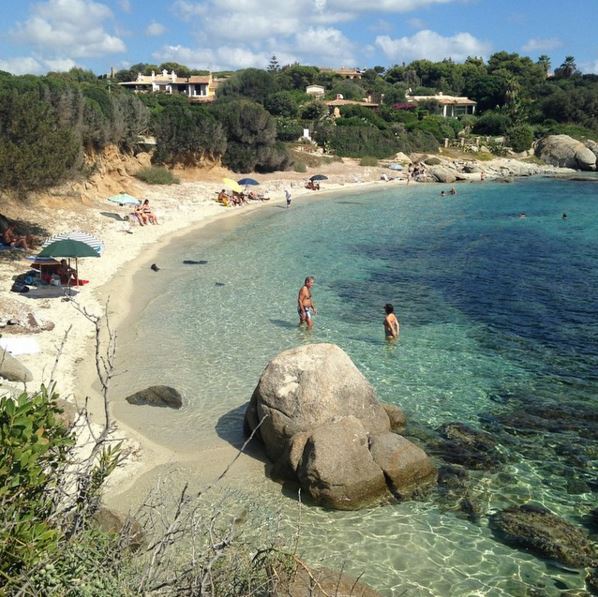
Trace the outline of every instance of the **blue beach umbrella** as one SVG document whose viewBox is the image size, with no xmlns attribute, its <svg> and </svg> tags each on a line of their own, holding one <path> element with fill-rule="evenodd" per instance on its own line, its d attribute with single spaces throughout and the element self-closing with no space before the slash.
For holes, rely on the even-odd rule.
<svg viewBox="0 0 598 597">
<path fill-rule="evenodd" d="M 250 178 L 243 178 L 239 180 L 238 179 L 237 183 L 242 186 L 255 185 L 259 185 L 260 183 L 254 179 Z"/>
<path fill-rule="evenodd" d="M 388 167 L 389 169 L 397 171 L 401 171 L 403 170 L 403 166 L 400 164 L 396 163 L 392 163 L 388 165 Z"/>
<path fill-rule="evenodd" d="M 122 206 L 131 205 L 138 206 L 141 202 L 140 200 L 126 193 L 122 193 L 109 197 L 107 200 L 113 203 L 116 203 Z"/>
<path fill-rule="evenodd" d="M 317 174 L 310 177 L 311 182 L 312 181 L 319 181 L 328 180 L 328 177 L 324 175 L 320 174 Z"/>
</svg>

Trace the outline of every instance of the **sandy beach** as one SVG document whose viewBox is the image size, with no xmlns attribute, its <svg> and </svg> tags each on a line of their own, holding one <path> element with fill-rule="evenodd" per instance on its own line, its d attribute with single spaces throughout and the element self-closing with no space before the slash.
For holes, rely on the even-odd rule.
<svg viewBox="0 0 598 597">
<path fill-rule="evenodd" d="M 214 201 L 224 176 L 237 177 L 234 173 L 221 169 L 183 171 L 181 184 L 164 187 L 146 185 L 130 177 L 117 182 L 109 177 L 103 190 L 124 190 L 138 197 L 148 198 L 159 219 L 159 225 L 131 226 L 123 219 L 130 210 L 109 203 L 95 191 L 90 200 L 59 199 L 51 197 L 33 210 L 26 205 L 16 203 L 3 207 L 3 214 L 10 218 L 32 221 L 52 234 L 75 229 L 84 230 L 102 239 L 106 250 L 100 259 L 83 259 L 80 263 L 80 278 L 91 280 L 73 299 L 79 307 L 97 315 L 102 315 L 108 302 L 110 325 L 116 330 L 136 305 L 132 278 L 134 272 L 158 260 L 164 246 L 189 233 L 197 234 L 200 229 L 223 218 L 241 218 L 263 207 L 285 202 L 284 191 L 288 188 L 297 204 L 304 197 L 323 198 L 330 192 L 351 192 L 374 187 L 405 186 L 405 176 L 386 182 L 380 178 L 389 171 L 382 167 L 360 167 L 356 160 L 345 159 L 344 162 L 332 162 L 317 169 L 329 178 L 318 192 L 305 190 L 305 182 L 312 173 L 279 172 L 266 175 L 253 174 L 260 183 L 259 191 L 271 199 L 266 202 L 255 202 L 243 207 L 225 208 Z M 33 379 L 26 388 L 31 391 L 54 380 L 61 397 L 80 406 L 89 398 L 89 409 L 94 420 L 101 420 L 103 409 L 98 391 L 94 357 L 94 327 L 71 302 L 60 297 L 40 298 L 8 292 L 12 276 L 27 270 L 27 261 L 0 261 L 0 275 L 4 281 L 4 291 L 0 298 L 0 311 L 4 320 L 15 319 L 24 324 L 2 328 L 3 339 L 11 346 L 17 338 L 27 338 L 25 351 L 13 353 L 32 372 Z M 150 440 L 117 421 L 117 436 L 126 438 L 129 453 L 128 464 L 111 477 L 111 485 L 116 492 L 124 491 L 146 469 L 177 460 L 181 457 L 163 446 L 154 445 Z M 229 462 L 235 454 L 233 446 L 222 444 L 204 460 L 214 466 L 202 468 L 207 478 L 222 471 L 222 462 Z M 0 391 L 14 392 L 24 389 L 13 383 L 3 382 Z M 30 313 L 36 326 L 27 325 Z M 496 165 L 496 174 L 503 167 Z"/>
<path fill-rule="evenodd" d="M 306 190 L 303 185 L 309 175 L 291 172 L 255 176 L 260 182 L 259 191 L 271 199 L 266 202 L 254 202 L 243 207 L 225 208 L 213 200 L 222 186 L 221 177 L 236 175 L 220 169 L 215 172 L 194 171 L 182 184 L 165 187 L 149 186 L 134 180 L 126 190 L 135 196 L 148 198 L 159 219 L 159 225 L 131 226 L 122 219 L 130 210 L 98 199 L 82 204 L 73 200 L 64 202 L 50 201 L 33 212 L 18 204 L 3 207 L 3 213 L 10 218 L 30 220 L 48 230 L 49 235 L 76 229 L 88 232 L 104 240 L 105 252 L 100 259 L 82 259 L 79 264 L 80 277 L 91 281 L 72 298 L 78 307 L 96 315 L 103 315 L 107 302 L 110 325 L 116 331 L 135 306 L 135 290 L 132 283 L 133 272 L 158 260 L 163 247 L 190 233 L 196 234 L 203 228 L 223 218 L 242 218 L 260 208 L 285 202 L 284 190 L 289 189 L 295 202 L 303 197 L 318 198 L 340 190 L 349 192 L 378 185 L 403 185 L 406 181 L 396 180 L 389 183 L 379 180 L 384 168 L 362 168 L 349 159 L 345 164 L 336 162 L 319 169 L 329 178 L 318 192 Z M 62 297 L 40 298 L 8 292 L 12 277 L 27 270 L 27 261 L 0 261 L 0 276 L 5 281 L 0 306 L 3 320 L 15 319 L 24 324 L 2 328 L 3 339 L 11 346 L 26 339 L 25 348 L 12 353 L 32 372 L 33 380 L 26 389 L 32 391 L 53 380 L 61 397 L 82 407 L 89 398 L 88 408 L 95 422 L 103 420 L 103 409 L 95 368 L 95 329 L 74 304 Z M 146 470 L 181 458 L 164 446 L 153 444 L 150 440 L 117 421 L 116 437 L 126 439 L 129 462 L 111 477 L 110 485 L 115 493 L 123 491 Z M 227 444 L 217 448 L 205 461 L 214 463 L 213 474 L 221 472 L 222 463 L 234 458 L 235 449 Z M 0 391 L 14 393 L 23 389 L 22 384 L 3 381 Z M 30 313 L 38 325 L 32 328 L 27 323 Z M 204 468 L 207 479 L 211 469 Z"/>
</svg>

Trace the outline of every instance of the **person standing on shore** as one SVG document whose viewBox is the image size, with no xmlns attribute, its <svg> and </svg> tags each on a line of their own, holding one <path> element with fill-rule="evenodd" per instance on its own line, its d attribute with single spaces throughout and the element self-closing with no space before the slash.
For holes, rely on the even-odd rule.
<svg viewBox="0 0 598 597">
<path fill-rule="evenodd" d="M 384 321 L 384 325 L 385 335 L 388 340 L 397 340 L 399 336 L 399 332 L 400 328 L 398 319 L 394 313 L 394 308 L 392 304 L 389 303 L 384 306 L 384 308 L 386 315 Z"/>
<path fill-rule="evenodd" d="M 297 308 L 300 320 L 299 325 L 305 323 L 308 329 L 311 329 L 313 325 L 313 316 L 318 313 L 313 301 L 311 292 L 315 279 L 312 275 L 305 278 L 304 284 L 300 289 L 298 295 L 298 301 Z"/>
<path fill-rule="evenodd" d="M 292 197 L 291 194 L 288 189 L 285 189 L 285 195 L 287 208 L 289 208 L 291 204 Z"/>
</svg>

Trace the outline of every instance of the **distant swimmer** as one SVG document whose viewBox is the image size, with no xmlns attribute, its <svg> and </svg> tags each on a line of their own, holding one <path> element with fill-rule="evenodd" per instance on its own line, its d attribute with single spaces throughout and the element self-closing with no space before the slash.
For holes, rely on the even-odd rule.
<svg viewBox="0 0 598 597">
<path fill-rule="evenodd" d="M 313 325 L 313 316 L 318 313 L 313 300 L 311 290 L 315 281 L 314 276 L 309 276 L 305 278 L 304 284 L 299 290 L 297 302 L 297 308 L 300 321 L 299 320 L 300 325 L 304 323 L 307 325 L 308 329 L 311 329 Z"/>
<path fill-rule="evenodd" d="M 526 213 L 524 212 L 520 212 L 518 215 L 519 218 L 522 219 L 526 218 Z"/>
<path fill-rule="evenodd" d="M 443 189 L 440 193 L 440 196 L 445 197 L 446 195 L 446 193 Z"/>
<path fill-rule="evenodd" d="M 290 192 L 287 188 L 285 191 L 285 195 L 287 208 L 289 208 L 291 204 L 292 197 Z"/>
<path fill-rule="evenodd" d="M 568 217 L 566 213 L 564 213 L 562 215 L 562 219 L 564 220 L 568 218 L 566 217 Z"/>
<path fill-rule="evenodd" d="M 398 339 L 399 335 L 400 328 L 398 319 L 394 313 L 394 308 L 392 304 L 389 303 L 384 306 L 384 308 L 386 315 L 384 321 L 384 325 L 385 335 L 388 340 L 394 340 Z"/>
<path fill-rule="evenodd" d="M 451 188 L 449 192 L 450 195 L 456 195 L 457 193 L 457 192 L 454 186 L 452 187 Z"/>
</svg>

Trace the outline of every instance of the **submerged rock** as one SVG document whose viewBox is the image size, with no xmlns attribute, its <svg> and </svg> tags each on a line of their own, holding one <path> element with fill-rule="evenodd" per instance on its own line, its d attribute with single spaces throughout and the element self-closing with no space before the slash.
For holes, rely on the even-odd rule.
<svg viewBox="0 0 598 597">
<path fill-rule="evenodd" d="M 408 497 L 436 482 L 436 471 L 426 454 L 408 440 L 391 432 L 390 411 L 393 426 L 401 427 L 406 419 L 400 409 L 382 405 L 377 401 L 373 388 L 341 349 L 331 344 L 310 344 L 285 351 L 277 356 L 267 365 L 254 392 L 245 417 L 246 432 L 258 428 L 256 434 L 263 443 L 267 454 L 274 463 L 273 476 L 294 480 L 318 502 L 332 508 L 352 509 L 398 497 Z"/>
<path fill-rule="evenodd" d="M 183 260 L 183 264 L 206 264 L 209 262 L 206 260 L 194 260 L 186 259 L 188 260 Z"/>
<path fill-rule="evenodd" d="M 437 453 L 448 462 L 459 464 L 471 469 L 482 470 L 493 470 L 506 461 L 505 456 L 499 451 L 497 442 L 488 433 L 476 430 L 462 423 L 446 423 L 439 429 L 442 439 L 434 449 Z"/>
<path fill-rule="evenodd" d="M 577 568 L 598 565 L 598 560 L 595 547 L 585 532 L 542 507 L 528 504 L 509 508 L 496 513 L 490 519 L 490 526 L 498 538 L 511 545 L 531 550 L 546 558 L 558 561 L 566 566 Z"/>
<path fill-rule="evenodd" d="M 168 386 L 159 385 L 157 386 L 152 386 L 126 397 L 127 402 L 134 405 L 146 405 L 160 407 L 168 407 L 178 409 L 182 408 L 182 395 L 175 389 Z"/>
</svg>

